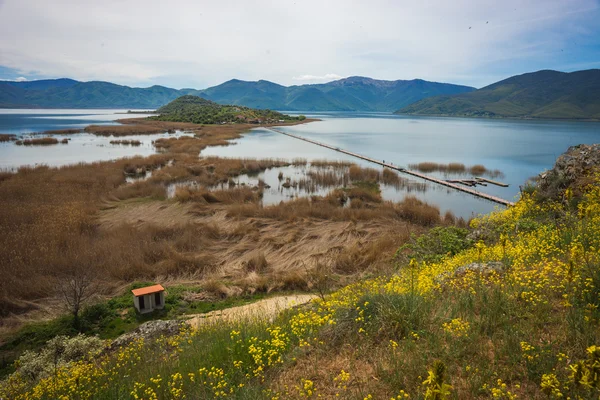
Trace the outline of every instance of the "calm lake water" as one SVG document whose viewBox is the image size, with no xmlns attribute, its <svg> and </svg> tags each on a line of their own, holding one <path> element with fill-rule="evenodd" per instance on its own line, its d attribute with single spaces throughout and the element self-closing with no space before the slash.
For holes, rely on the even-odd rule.
<svg viewBox="0 0 600 400">
<path fill-rule="evenodd" d="M 600 123 L 582 122 L 495 120 L 396 116 L 382 113 L 322 113 L 309 116 L 323 119 L 318 122 L 281 128 L 285 131 L 388 162 L 405 167 L 409 164 L 430 161 L 440 163 L 460 162 L 468 166 L 481 164 L 491 170 L 497 169 L 503 172 L 504 177 L 495 179 L 511 185 L 507 188 L 490 185 L 486 187 L 478 186 L 477 190 L 511 200 L 518 198 L 520 188 L 528 179 L 553 166 L 556 158 L 570 146 L 583 143 L 588 144 L 600 142 Z M 375 167 L 364 161 L 267 130 L 258 128 L 236 141 L 234 146 L 208 148 L 201 154 L 231 157 L 279 158 L 336 159 L 353 161 L 365 166 Z M 428 191 L 409 193 L 439 206 L 442 211 L 451 210 L 456 214 L 465 217 L 493 210 L 496 205 L 486 200 L 428 183 Z M 406 191 L 383 188 L 384 199 L 400 200 L 406 195 Z M 455 178 L 438 173 L 433 175 L 446 178 Z"/>
<path fill-rule="evenodd" d="M 468 119 L 394 116 L 386 113 L 307 113 L 309 117 L 319 118 L 323 121 L 281 128 L 282 130 L 405 167 L 412 163 L 430 161 L 440 163 L 460 162 L 468 166 L 481 164 L 492 170 L 497 169 L 503 172 L 504 177 L 496 179 L 511 185 L 507 188 L 490 185 L 476 189 L 510 200 L 518 197 L 520 185 L 554 164 L 556 158 L 571 145 L 600 142 L 600 123 Z M 19 166 L 40 164 L 57 165 L 113 159 L 137 155 L 149 155 L 155 153 L 151 141 L 165 135 L 136 136 L 119 138 L 140 140 L 143 144 L 138 147 L 109 145 L 111 139 L 87 134 L 69 136 L 70 144 L 39 147 L 16 146 L 12 143 L 0 143 L 0 168 L 14 168 Z M 213 147 L 204 150 L 201 155 L 227 157 L 348 160 L 366 166 L 377 167 L 360 160 L 258 127 L 226 147 Z M 126 110 L 0 110 L 0 132 L 21 135 L 53 129 L 82 128 L 90 124 L 115 124 L 116 119 L 127 117 Z M 426 192 L 411 190 L 410 194 L 439 206 L 442 211 L 451 210 L 457 215 L 467 218 L 475 214 L 488 212 L 497 207 L 494 203 L 436 185 L 428 184 Z M 290 197 L 303 195 L 297 190 L 283 190 L 277 178 L 279 170 L 271 170 L 254 177 L 241 177 L 250 185 L 261 179 L 272 187 L 265 195 L 265 203 L 271 203 Z M 390 200 L 401 200 L 410 191 L 389 186 L 382 186 L 383 198 Z M 293 177 L 302 171 L 282 171 Z M 461 178 L 438 174 L 432 174 L 446 178 Z M 422 183 L 415 179 L 403 176 L 417 183 Z"/>
<path fill-rule="evenodd" d="M 138 155 L 147 156 L 156 153 L 151 141 L 168 134 L 163 135 L 124 136 L 117 139 L 139 140 L 143 143 L 139 146 L 133 146 L 113 145 L 109 143 L 115 137 L 104 137 L 88 134 L 66 135 L 54 135 L 57 139 L 70 138 L 69 144 L 61 144 L 49 146 L 18 146 L 11 142 L 0 143 L 0 169 L 14 169 L 24 165 L 36 165 L 43 164 L 55 166 L 84 162 L 89 162 L 109 160 Z M 128 110 L 71 110 L 7 109 L 0 109 L 0 133 L 14 134 L 24 138 L 29 137 L 31 133 L 50 130 L 83 128 L 91 124 L 102 125 L 114 125 L 116 119 L 135 117 L 144 115 L 125 114 Z"/>
</svg>

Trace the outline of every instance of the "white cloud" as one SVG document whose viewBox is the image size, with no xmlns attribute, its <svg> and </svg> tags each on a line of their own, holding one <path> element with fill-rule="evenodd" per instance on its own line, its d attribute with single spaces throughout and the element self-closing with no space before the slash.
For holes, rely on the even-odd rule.
<svg viewBox="0 0 600 400">
<path fill-rule="evenodd" d="M 574 42 L 593 44 L 582 49 L 597 49 L 600 35 L 598 0 L 502 0 L 432 0 L 424 2 L 409 0 L 330 0 L 279 0 L 230 1 L 210 0 L 105 0 L 101 2 L 68 0 L 0 0 L 0 65 L 41 76 L 66 77 L 82 80 L 109 80 L 117 83 L 140 86 L 156 83 L 202 88 L 233 78 L 248 80 L 266 79 L 283 84 L 337 79 L 342 76 L 358 75 L 390 80 L 419 78 L 476 85 L 490 83 L 489 79 L 545 68 L 558 68 L 567 63 L 595 61 L 600 58 L 597 50 L 588 51 L 584 58 L 566 60 L 560 51 Z M 313 75 L 306 72 L 335 71 L 335 74 Z"/>
<path fill-rule="evenodd" d="M 296 76 L 292 77 L 292 80 L 301 81 L 329 81 L 342 79 L 343 77 L 337 74 L 329 73 L 330 74 L 320 75 L 322 76 L 316 75 L 312 75 L 308 74 Z"/>
<path fill-rule="evenodd" d="M 23 77 L 18 77 L 14 80 L 17 82 L 22 82 L 27 81 L 27 78 Z"/>
</svg>

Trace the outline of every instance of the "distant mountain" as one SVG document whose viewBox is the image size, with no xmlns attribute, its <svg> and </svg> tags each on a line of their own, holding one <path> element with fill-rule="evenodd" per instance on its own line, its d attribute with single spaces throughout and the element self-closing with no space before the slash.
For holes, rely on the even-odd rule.
<svg viewBox="0 0 600 400">
<path fill-rule="evenodd" d="M 154 86 L 147 88 L 133 88 L 100 81 L 80 82 L 69 79 L 56 79 L 25 82 L 0 81 L 0 107 L 67 108 L 157 108 L 185 94 L 196 93 L 194 89 L 178 90 L 160 86 Z"/>
<path fill-rule="evenodd" d="M 462 93 L 476 90 L 471 87 L 417 80 L 385 81 L 362 77 L 351 77 L 324 84 L 304 85 L 286 87 L 264 80 L 249 82 L 235 79 L 205 90 L 185 89 L 178 90 L 160 86 L 154 86 L 147 88 L 133 88 L 105 82 L 80 82 L 69 79 L 46 80 L 25 82 L 0 81 L 0 107 L 67 108 L 157 108 L 183 95 L 197 95 L 221 104 L 231 104 L 263 109 L 322 111 L 392 111 L 424 98 L 437 95 Z"/>
<path fill-rule="evenodd" d="M 475 90 L 471 87 L 442 83 L 430 82 L 418 79 L 410 80 L 385 81 L 362 77 L 350 77 L 327 83 L 286 87 L 271 82 L 262 80 L 255 82 L 236 80 L 231 80 L 220 85 L 200 91 L 199 95 L 222 104 L 235 104 L 258 108 L 266 108 L 284 110 L 327 111 L 392 111 L 427 97 L 445 94 L 453 94 L 469 92 Z"/>
<path fill-rule="evenodd" d="M 595 69 L 568 73 L 546 70 L 515 76 L 509 78 L 472 92 L 450 96 L 441 96 L 426 98 L 396 111 L 397 114 L 428 115 L 482 117 L 552 118 L 557 119 L 600 119 L 600 69 Z"/>
<path fill-rule="evenodd" d="M 285 121 L 290 121 L 305 120 L 304 116 L 293 117 L 274 111 L 266 109 L 253 109 L 248 107 L 236 105 L 223 105 L 192 95 L 185 95 L 156 110 L 161 115 L 149 117 L 149 119 L 165 121 L 188 122 L 202 124 L 239 123 L 271 123 Z"/>
</svg>

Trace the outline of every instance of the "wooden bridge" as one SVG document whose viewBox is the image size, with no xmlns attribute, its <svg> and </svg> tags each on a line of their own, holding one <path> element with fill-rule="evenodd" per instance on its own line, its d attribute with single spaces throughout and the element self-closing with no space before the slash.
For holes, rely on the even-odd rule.
<svg viewBox="0 0 600 400">
<path fill-rule="evenodd" d="M 433 177 L 414 171 L 399 167 L 389 163 L 367 157 L 357 153 L 352 152 L 320 142 L 282 131 L 274 128 L 264 128 L 274 132 L 307 142 L 345 154 L 388 168 L 423 179 L 427 181 L 441 185 L 463 192 L 500 204 L 507 206 L 513 206 L 514 203 L 504 199 L 488 194 L 484 193 L 453 183 Z"/>
</svg>

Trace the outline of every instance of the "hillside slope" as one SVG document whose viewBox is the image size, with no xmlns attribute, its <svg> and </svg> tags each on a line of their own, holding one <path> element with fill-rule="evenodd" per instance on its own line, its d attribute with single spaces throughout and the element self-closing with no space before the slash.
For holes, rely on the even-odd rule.
<svg viewBox="0 0 600 400">
<path fill-rule="evenodd" d="M 599 145 L 571 147 L 550 172 L 542 175 L 539 188 L 525 191 L 516 206 L 473 219 L 470 230 L 450 226 L 436 227 L 401 246 L 394 257 L 395 273 L 363 280 L 317 298 L 307 305 L 282 313 L 275 319 L 258 317 L 169 330 L 163 337 L 155 330 L 153 339 L 151 328 L 167 321 L 148 323 L 127 341 L 118 339 L 110 345 L 92 337 L 70 339 L 76 345 L 57 347 L 57 340 L 48 343 L 39 354 L 29 352 L 19 359 L 15 372 L 0 384 L 0 398 L 23 399 L 79 398 L 192 399 L 376 399 L 597 399 L 600 391 L 600 238 L 596 229 L 600 223 Z M 79 349 L 70 359 L 65 348 Z"/>
<path fill-rule="evenodd" d="M 473 92 L 450 96 L 440 96 L 424 99 L 396 111 L 397 114 L 484 117 L 554 118 L 559 119 L 600 119 L 600 69 L 595 69 L 568 73 L 546 70 L 511 77 Z"/>
</svg>

